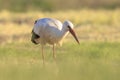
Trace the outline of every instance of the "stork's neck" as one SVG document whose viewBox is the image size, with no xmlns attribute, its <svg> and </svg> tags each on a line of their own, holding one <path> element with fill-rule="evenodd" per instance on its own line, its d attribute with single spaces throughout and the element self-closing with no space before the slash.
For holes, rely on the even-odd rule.
<svg viewBox="0 0 120 80">
<path fill-rule="evenodd" d="M 67 26 L 64 26 L 64 24 L 61 30 L 60 35 L 59 35 L 61 39 L 65 37 L 67 37 L 65 36 L 69 33 L 67 29 Z"/>
<path fill-rule="evenodd" d="M 69 27 L 68 27 L 69 25 L 72 29 L 73 28 L 73 24 L 69 21 L 68 20 L 64 21 L 62 28 L 59 35 L 59 39 L 64 39 L 62 38 L 66 37 L 69 32 Z"/>
</svg>

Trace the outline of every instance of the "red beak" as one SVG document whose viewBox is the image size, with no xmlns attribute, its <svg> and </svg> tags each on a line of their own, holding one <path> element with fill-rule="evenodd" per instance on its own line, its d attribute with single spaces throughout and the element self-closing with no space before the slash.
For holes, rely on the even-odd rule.
<svg viewBox="0 0 120 80">
<path fill-rule="evenodd" d="M 73 36 L 77 42 L 79 44 L 80 44 L 78 39 L 74 31 L 71 27 L 69 27 L 69 31 Z"/>
</svg>

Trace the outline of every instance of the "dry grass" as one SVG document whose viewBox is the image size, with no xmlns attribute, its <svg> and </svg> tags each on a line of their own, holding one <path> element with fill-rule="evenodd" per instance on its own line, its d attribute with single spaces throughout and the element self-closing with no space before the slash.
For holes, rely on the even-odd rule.
<svg viewBox="0 0 120 80">
<path fill-rule="evenodd" d="M 5 11 L 0 13 L 0 67 L 0 80 L 119 80 L 120 70 L 119 65 L 120 67 L 120 56 L 119 52 L 120 46 L 120 11 L 119 9 L 117 10 L 113 10 L 109 11 L 103 10 L 86 10 L 76 11 L 52 12 L 54 13 L 46 12 L 37 12 L 19 13 L 15 13 L 7 12 Z M 67 41 L 61 48 L 56 47 L 57 59 L 57 64 L 53 61 L 51 48 L 45 47 L 45 54 L 46 66 L 43 67 L 42 62 L 40 51 L 40 45 L 36 45 L 36 46 L 30 42 L 31 32 L 31 31 L 33 27 L 34 20 L 35 20 L 44 17 L 52 17 L 60 19 L 62 22 L 66 19 L 70 19 L 75 25 L 75 30 L 81 42 L 80 46 L 75 44 L 77 43 L 73 43 L 74 41 L 71 35 L 68 35 L 66 39 L 63 41 Z"/>
<path fill-rule="evenodd" d="M 75 11 L 71 10 L 67 11 L 47 12 L 32 12 L 20 13 L 16 13 L 5 11 L 0 12 L 0 34 L 1 40 L 0 38 L 0 43 L 7 41 L 10 42 L 17 40 L 18 41 L 24 41 L 30 39 L 30 34 L 35 20 L 41 18 L 45 17 L 49 17 L 56 18 L 62 21 L 62 22 L 67 19 L 71 20 L 75 25 L 75 30 L 77 33 L 77 34 L 81 41 L 110 41 L 115 42 L 115 41 L 119 42 L 120 40 L 120 11 L 119 9 L 113 10 L 91 10 L 86 9 L 82 10 Z M 70 40 L 71 37 L 70 34 L 66 40 Z"/>
</svg>

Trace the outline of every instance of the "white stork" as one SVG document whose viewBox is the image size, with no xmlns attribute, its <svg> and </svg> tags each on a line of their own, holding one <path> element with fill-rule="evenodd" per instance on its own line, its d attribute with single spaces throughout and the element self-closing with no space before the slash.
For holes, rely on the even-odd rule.
<svg viewBox="0 0 120 80">
<path fill-rule="evenodd" d="M 44 45 L 48 43 L 49 44 L 53 45 L 53 57 L 55 60 L 56 56 L 54 50 L 55 43 L 56 44 L 62 44 L 62 39 L 65 38 L 66 35 L 70 32 L 73 36 L 79 45 L 79 40 L 77 38 L 75 33 L 73 29 L 73 24 L 68 20 L 64 21 L 63 25 L 59 20 L 51 18 L 41 18 L 43 19 L 36 20 L 34 24 L 34 26 L 32 32 L 32 36 L 31 41 L 36 44 L 39 44 L 40 43 L 42 47 L 42 54 L 43 64 L 44 62 L 44 58 L 43 49 Z"/>
</svg>

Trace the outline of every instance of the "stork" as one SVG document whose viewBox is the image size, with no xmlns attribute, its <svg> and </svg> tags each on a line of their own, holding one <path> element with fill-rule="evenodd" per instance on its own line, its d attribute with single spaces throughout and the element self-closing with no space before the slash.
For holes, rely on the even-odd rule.
<svg viewBox="0 0 120 80">
<path fill-rule="evenodd" d="M 41 47 L 42 54 L 43 64 L 44 62 L 44 53 L 43 51 L 44 45 L 49 44 L 53 46 L 53 54 L 53 58 L 56 59 L 55 51 L 55 47 L 54 46 L 57 44 L 62 44 L 62 40 L 66 37 L 69 32 L 71 33 L 79 45 L 79 41 L 73 29 L 74 25 L 73 27 L 72 21 L 71 23 L 69 20 L 64 21 L 63 25 L 59 20 L 51 18 L 41 18 L 43 19 L 39 19 L 35 21 L 34 26 L 32 31 L 32 35 L 31 40 L 34 44 L 39 44 L 40 42 L 42 49 Z"/>
</svg>

